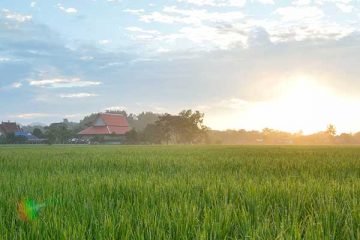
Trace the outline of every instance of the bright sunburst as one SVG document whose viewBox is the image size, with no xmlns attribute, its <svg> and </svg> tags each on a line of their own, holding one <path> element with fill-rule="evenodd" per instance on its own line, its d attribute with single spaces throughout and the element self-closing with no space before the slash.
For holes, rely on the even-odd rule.
<svg viewBox="0 0 360 240">
<path fill-rule="evenodd" d="M 275 92 L 274 97 L 265 101 L 257 102 L 249 102 L 243 103 L 241 107 L 216 115 L 226 115 L 232 120 L 223 122 L 218 118 L 214 125 L 217 123 L 228 128 L 243 128 L 260 130 L 266 127 L 292 132 L 297 132 L 301 131 L 306 134 L 317 132 L 325 129 L 328 124 L 335 124 L 339 131 L 347 132 L 356 131 L 357 127 L 354 123 L 356 118 L 360 120 L 360 114 L 354 111 L 360 101 L 356 98 L 346 97 L 336 92 L 337 90 L 323 83 L 326 82 L 311 76 L 303 75 L 299 75 L 294 77 L 283 79 L 273 91 Z"/>
<path fill-rule="evenodd" d="M 321 81 L 310 76 L 297 76 L 286 80 L 279 86 L 278 91 L 279 95 L 273 100 L 258 105 L 253 112 L 254 116 L 258 114 L 266 117 L 266 121 L 270 126 L 274 128 L 293 132 L 302 131 L 307 134 L 315 132 L 325 128 L 330 122 L 338 125 L 345 130 L 350 131 L 352 127 L 343 116 L 351 116 L 354 118 L 359 118 L 358 114 L 352 113 L 356 107 L 357 99 L 351 99 L 339 95 L 336 90 L 325 85 Z M 256 119 L 260 119 L 259 115 Z"/>
<path fill-rule="evenodd" d="M 290 80 L 290 84 L 284 84 L 284 90 L 277 100 L 271 103 L 279 119 L 277 120 L 281 125 L 279 128 L 290 131 L 302 130 L 306 133 L 312 132 L 321 129 L 325 128 L 326 124 L 330 121 L 334 107 L 338 101 L 334 93 L 328 88 L 320 84 L 314 79 L 312 77 L 308 77 L 300 76 L 302 77 L 297 77 L 293 80 Z"/>
</svg>

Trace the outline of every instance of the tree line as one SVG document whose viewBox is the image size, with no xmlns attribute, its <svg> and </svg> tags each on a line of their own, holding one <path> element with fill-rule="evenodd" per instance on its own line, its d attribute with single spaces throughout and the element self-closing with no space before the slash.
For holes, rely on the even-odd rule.
<svg viewBox="0 0 360 240">
<path fill-rule="evenodd" d="M 257 145 L 262 144 L 292 144 L 296 145 L 301 144 L 315 145 L 328 144 L 360 144 L 360 133 L 345 133 L 337 134 L 335 125 L 330 125 L 323 131 L 305 136 L 302 132 L 294 133 L 290 133 L 273 129 L 266 128 L 261 131 L 233 130 L 219 131 L 210 129 L 204 125 L 204 114 L 198 111 L 184 110 L 178 114 L 174 115 L 166 113 L 164 114 L 159 114 L 151 112 L 143 112 L 139 114 L 129 114 L 125 111 L 108 111 L 108 113 L 113 113 L 122 114 L 128 121 L 131 130 L 126 135 L 124 144 L 224 144 L 228 145 L 249 144 L 253 144 Z M 35 136 L 41 139 L 46 139 L 48 144 L 63 144 L 70 143 L 70 139 L 78 138 L 78 133 L 87 127 L 92 126 L 97 116 L 95 113 L 85 117 L 79 123 L 71 122 L 65 119 L 59 123 L 53 123 L 48 126 L 23 126 L 24 130 L 30 132 Z M 26 139 L 10 134 L 9 135 L 0 137 L 0 144 L 26 143 Z"/>
<path fill-rule="evenodd" d="M 193 112 L 192 110 L 185 110 L 176 115 L 166 114 L 158 116 L 158 119 L 153 123 L 148 124 L 143 130 L 137 130 L 134 128 L 127 133 L 126 134 L 126 143 L 131 144 L 194 144 L 205 143 L 209 139 L 207 134 L 209 129 L 203 124 L 204 118 L 204 114 L 197 111 Z"/>
<path fill-rule="evenodd" d="M 107 111 L 107 113 L 114 113 L 123 115 L 127 120 L 131 129 L 125 136 L 125 144 L 196 144 L 206 142 L 208 128 L 203 124 L 204 118 L 204 114 L 197 111 L 185 110 L 176 115 L 167 114 L 158 114 L 151 112 L 143 112 L 139 114 L 129 114 L 125 111 Z M 83 130 L 93 125 L 97 117 L 95 113 L 85 117 L 78 123 L 71 122 L 66 119 L 58 123 L 53 123 L 48 126 L 23 126 L 23 130 L 30 132 L 35 136 L 41 139 L 45 139 L 48 144 L 62 144 L 71 143 L 70 139 L 78 138 L 78 133 Z M 19 139 L 8 136 L 0 143 L 24 143 L 26 139 Z"/>
<path fill-rule="evenodd" d="M 261 131 L 247 131 L 243 129 L 239 130 L 213 131 L 209 131 L 209 138 L 213 144 L 259 144 L 280 145 L 284 144 L 295 145 L 330 145 L 335 144 L 339 145 L 356 144 L 360 144 L 360 132 L 356 133 L 342 133 L 338 134 L 335 126 L 331 124 L 323 131 L 319 131 L 319 132 L 307 135 L 303 134 L 303 132 L 291 133 L 286 132 L 268 128 L 266 128 Z"/>
</svg>

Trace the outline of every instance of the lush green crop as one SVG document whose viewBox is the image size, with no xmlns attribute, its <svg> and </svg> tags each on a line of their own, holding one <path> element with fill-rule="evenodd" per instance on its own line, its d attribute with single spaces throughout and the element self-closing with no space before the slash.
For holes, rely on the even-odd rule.
<svg viewBox="0 0 360 240">
<path fill-rule="evenodd" d="M 360 239 L 360 147 L 241 147 L 219 146 L 75 146 L 35 146 L 33 147 L 0 147 L 0 239 Z M 40 202 L 50 200 L 50 204 L 40 213 L 40 217 L 30 224 L 20 221 L 16 212 L 16 202 L 25 197 L 35 199 Z"/>
</svg>

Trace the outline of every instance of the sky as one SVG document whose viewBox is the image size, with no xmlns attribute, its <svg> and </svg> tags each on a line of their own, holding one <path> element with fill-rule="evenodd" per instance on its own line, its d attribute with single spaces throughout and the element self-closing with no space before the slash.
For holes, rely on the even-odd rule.
<svg viewBox="0 0 360 240">
<path fill-rule="evenodd" d="M 332 122 L 340 132 L 360 132 L 360 56 L 360 0 L 167 0 L 148 1 L 138 0 L 0 0 L 0 120 L 10 120 L 25 124 L 37 122 L 47 123 L 61 121 L 64 117 L 76 122 L 91 113 L 120 109 L 135 113 L 146 111 L 175 113 L 189 108 L 205 112 L 205 123 L 213 129 L 249 129 L 260 130 L 266 127 L 293 132 L 310 133 L 323 130 Z"/>
</svg>

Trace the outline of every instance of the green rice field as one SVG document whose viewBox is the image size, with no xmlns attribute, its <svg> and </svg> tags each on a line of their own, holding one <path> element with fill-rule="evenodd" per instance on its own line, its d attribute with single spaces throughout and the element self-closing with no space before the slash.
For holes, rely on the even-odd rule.
<svg viewBox="0 0 360 240">
<path fill-rule="evenodd" d="M 100 146 L 16 146 L 0 147 L 0 239 L 220 239 L 360 239 L 360 147 L 260 146 Z M 21 222 L 17 212 L 17 203 L 26 197 L 48 205 L 42 209 L 37 219 L 31 222 Z"/>
</svg>

